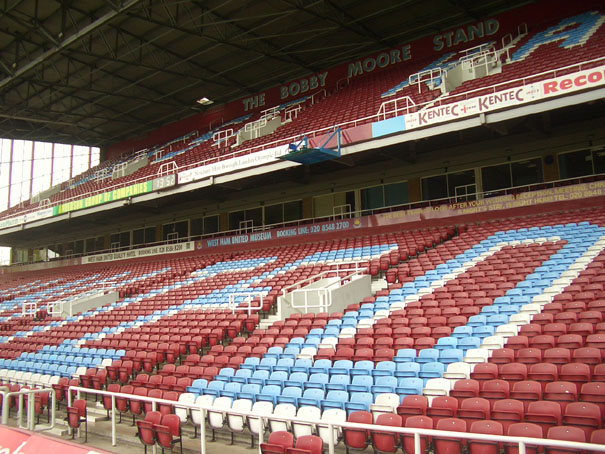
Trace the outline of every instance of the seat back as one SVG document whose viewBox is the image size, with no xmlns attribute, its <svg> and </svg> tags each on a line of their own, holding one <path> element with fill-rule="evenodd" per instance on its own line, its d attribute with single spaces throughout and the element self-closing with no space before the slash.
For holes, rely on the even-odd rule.
<svg viewBox="0 0 605 454">
<path fill-rule="evenodd" d="M 435 450 L 435 454 L 461 454 L 462 448 L 463 440 L 456 438 L 454 434 L 452 438 L 438 437 L 433 437 L 433 439 Z M 458 418 L 442 418 L 437 423 L 435 429 L 439 430 L 455 432 L 467 432 L 467 426 L 466 421 Z"/>
</svg>

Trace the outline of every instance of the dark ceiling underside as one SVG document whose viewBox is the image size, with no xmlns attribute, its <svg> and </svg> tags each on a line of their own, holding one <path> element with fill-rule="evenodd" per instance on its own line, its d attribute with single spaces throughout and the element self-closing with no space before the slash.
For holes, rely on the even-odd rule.
<svg viewBox="0 0 605 454">
<path fill-rule="evenodd" d="M 205 0 L 0 0 L 0 137 L 102 146 L 142 135 L 147 131 L 189 116 L 204 109 L 194 101 L 204 95 L 218 103 L 228 102 L 322 69 L 471 21 L 478 20 L 531 1 L 520 0 Z"/>
</svg>

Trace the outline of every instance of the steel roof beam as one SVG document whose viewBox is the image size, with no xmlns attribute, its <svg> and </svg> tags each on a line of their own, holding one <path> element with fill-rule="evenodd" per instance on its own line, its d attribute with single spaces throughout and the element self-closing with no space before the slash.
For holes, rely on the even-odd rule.
<svg viewBox="0 0 605 454">
<path fill-rule="evenodd" d="M 4 87 L 8 84 L 27 72 L 33 69 L 61 51 L 66 48 L 77 42 L 121 14 L 127 11 L 134 6 L 141 2 L 141 0 L 126 0 L 119 10 L 113 10 L 102 16 L 72 35 L 66 38 L 58 45 L 44 52 L 22 67 L 17 70 L 10 76 L 0 80 L 0 89 Z"/>
</svg>

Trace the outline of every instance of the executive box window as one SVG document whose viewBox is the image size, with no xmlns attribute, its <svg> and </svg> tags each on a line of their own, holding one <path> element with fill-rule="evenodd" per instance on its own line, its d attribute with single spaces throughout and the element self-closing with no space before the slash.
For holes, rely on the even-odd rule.
<svg viewBox="0 0 605 454">
<path fill-rule="evenodd" d="M 131 242 L 131 232 L 130 231 L 126 232 L 116 233 L 110 236 L 110 245 L 112 249 L 119 248 L 125 248 L 130 246 Z"/>
<path fill-rule="evenodd" d="M 368 210 L 377 209 L 392 206 L 402 205 L 409 202 L 408 193 L 408 186 L 407 182 L 399 182 L 390 184 L 382 185 L 361 189 L 361 200 L 362 210 Z"/>
<path fill-rule="evenodd" d="M 162 232 L 162 238 L 164 242 L 169 239 L 173 240 L 176 239 L 185 238 L 189 236 L 188 231 L 188 222 L 187 220 L 163 225 Z"/>
<path fill-rule="evenodd" d="M 558 155 L 559 170 L 561 179 L 575 178 L 589 175 L 605 173 L 605 149 L 599 149 L 597 150 L 582 150 L 566 153 L 562 153 Z"/>
<path fill-rule="evenodd" d="M 99 237 L 87 239 L 85 243 L 86 251 L 88 254 L 98 251 L 102 251 L 104 248 L 104 238 L 103 236 L 99 236 Z"/>
<path fill-rule="evenodd" d="M 472 169 L 459 172 L 455 172 L 424 178 L 422 180 L 422 191 L 424 200 L 434 200 L 450 198 L 459 195 L 474 194 L 475 190 L 475 173 Z"/>
<path fill-rule="evenodd" d="M 133 231 L 133 245 L 138 246 L 138 245 L 149 244 L 155 242 L 155 227 L 148 227 L 139 229 Z"/>
<path fill-rule="evenodd" d="M 262 207 L 257 208 L 233 212 L 229 213 L 229 230 L 235 230 L 240 229 L 240 223 L 246 221 L 251 222 L 253 226 L 263 226 L 262 213 Z"/>
<path fill-rule="evenodd" d="M 530 160 L 520 161 L 485 167 L 481 169 L 483 185 L 483 190 L 486 192 L 513 187 L 539 183 L 543 183 L 543 175 L 542 162 L 541 158 L 536 158 Z"/>
<path fill-rule="evenodd" d="M 220 216 L 216 215 L 199 218 L 191 219 L 190 224 L 190 232 L 191 236 L 199 236 L 207 234 L 216 233 L 219 231 L 219 217 Z"/>
</svg>

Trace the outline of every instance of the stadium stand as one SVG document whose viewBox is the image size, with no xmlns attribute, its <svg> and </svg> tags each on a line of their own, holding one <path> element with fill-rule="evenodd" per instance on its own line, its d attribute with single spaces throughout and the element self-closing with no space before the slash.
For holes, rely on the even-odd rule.
<svg viewBox="0 0 605 454">
<path fill-rule="evenodd" d="M 601 45 L 605 32 L 603 27 L 604 17 L 600 11 L 588 11 L 581 14 L 565 18 L 528 33 L 518 32 L 514 39 L 501 43 L 485 42 L 464 51 L 444 53 L 436 59 L 402 67 L 398 66 L 354 80 L 340 89 L 329 93 L 324 89 L 312 95 L 291 101 L 259 113 L 229 120 L 207 132 L 193 131 L 168 143 L 160 144 L 116 162 L 104 162 L 64 186 L 61 192 L 50 197 L 45 203 L 56 204 L 63 201 L 77 200 L 98 193 L 195 167 L 210 165 L 220 161 L 267 148 L 298 142 L 302 136 L 322 137 L 335 128 L 346 129 L 430 107 L 509 90 L 526 84 L 591 68 L 602 64 Z M 275 131 L 240 144 L 234 142 L 239 133 L 273 120 L 279 124 Z M 2 219 L 38 209 L 39 205 L 26 202 L 2 213 Z M 466 81 L 461 83 L 447 82 L 448 74 L 461 68 L 474 74 Z M 133 173 L 124 176 L 120 170 L 132 163 L 141 161 L 146 163 Z M 490 67 L 487 72 L 481 71 L 482 67 Z"/>
<path fill-rule="evenodd" d="M 580 200 L 555 198 L 562 186 L 575 183 L 552 177 L 531 188 L 520 185 L 504 195 L 506 201 L 524 202 L 520 194 L 536 194 L 535 201 L 499 209 L 456 212 L 457 196 L 438 201 L 421 200 L 422 208 L 379 224 L 373 211 L 364 224 L 348 212 L 330 217 L 351 222 L 352 228 L 341 232 L 306 219 L 295 225 L 316 228 L 317 236 L 275 237 L 256 243 L 220 243 L 223 238 L 248 232 L 223 230 L 195 246 L 192 250 L 164 251 L 125 257 L 97 255 L 90 261 L 57 261 L 56 265 L 0 273 L 0 403 L 4 404 L 3 424 L 21 425 L 28 404 L 39 420 L 55 426 L 55 413 L 65 417 L 72 439 L 84 429 L 84 443 L 101 431 L 115 435 L 135 425 L 138 446 L 196 452 L 200 442 L 240 441 L 249 437 L 261 453 L 300 454 L 373 449 L 382 453 L 504 453 L 529 452 L 589 452 L 588 445 L 558 446 L 553 440 L 593 444 L 594 452 L 605 452 L 605 217 L 602 177 L 594 172 L 584 180 L 596 192 Z M 66 183 L 44 202 L 26 202 L 0 213 L 0 220 L 111 190 L 263 150 L 289 146 L 304 137 L 316 140 L 338 127 L 345 136 L 348 130 L 488 95 L 588 69 L 604 67 L 605 13 L 593 9 L 560 17 L 553 14 L 542 24 L 522 24 L 515 34 L 482 41 L 464 50 L 445 50 L 432 58 L 387 68 L 251 114 L 223 119 L 207 130 L 197 130 L 118 159 L 110 159 Z M 309 302 L 305 291 L 339 288 L 354 288 L 340 300 Z M 463 201 L 488 201 L 500 195 L 485 191 Z M 346 139 L 348 145 L 371 141 L 370 137 Z M 304 304 L 295 306 L 295 295 L 304 295 Z"/>
</svg>

